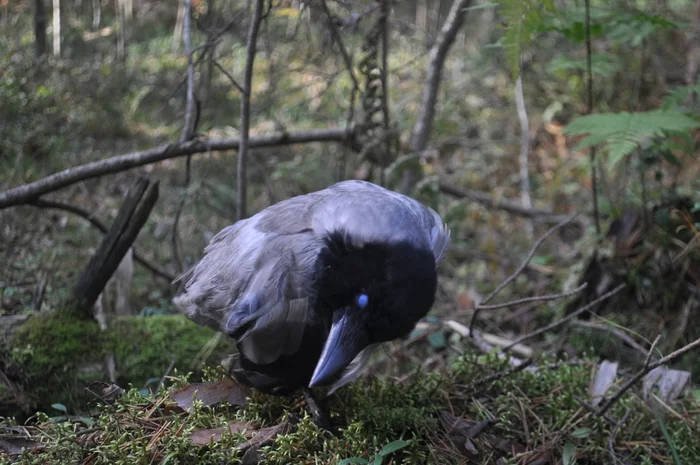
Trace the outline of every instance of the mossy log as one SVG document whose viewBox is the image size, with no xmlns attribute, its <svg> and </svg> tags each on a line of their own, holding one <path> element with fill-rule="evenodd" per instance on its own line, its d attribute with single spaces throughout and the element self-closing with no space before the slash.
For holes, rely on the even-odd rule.
<svg viewBox="0 0 700 465">
<path fill-rule="evenodd" d="M 89 401 L 97 400 L 84 389 L 90 382 L 107 380 L 104 368 L 105 353 L 113 352 L 117 364 L 118 384 L 124 387 L 144 387 L 149 380 L 159 379 L 169 372 L 184 375 L 191 372 L 195 378 L 201 373 L 203 363 L 217 365 L 223 357 L 235 351 L 234 345 L 226 338 L 212 339 L 216 337 L 215 331 L 194 324 L 181 315 L 118 318 L 113 321 L 107 331 L 101 331 L 96 321 L 69 319 L 59 311 L 32 317 L 14 331 L 11 342 L 0 348 L 0 370 L 11 384 L 0 382 L 0 416 L 23 416 L 36 410 L 50 411 L 52 403 L 60 403 L 66 406 L 69 412 L 85 411 Z M 201 360 L 200 355 L 208 343 L 212 343 L 206 360 Z"/>
</svg>

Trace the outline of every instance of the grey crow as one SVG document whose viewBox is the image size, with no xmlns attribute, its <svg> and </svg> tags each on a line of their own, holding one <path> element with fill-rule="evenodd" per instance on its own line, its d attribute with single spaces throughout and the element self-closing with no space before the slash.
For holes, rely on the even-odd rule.
<svg viewBox="0 0 700 465">
<path fill-rule="evenodd" d="M 285 200 L 267 208 L 255 215 L 225 228 L 212 239 L 201 260 L 179 278 L 187 280 L 182 292 L 173 301 L 193 321 L 226 333 L 235 340 L 239 351 L 233 375 L 243 383 L 264 392 L 280 394 L 316 386 L 329 385 L 332 391 L 356 378 L 379 343 L 407 336 L 433 305 L 437 283 L 437 265 L 449 245 L 450 234 L 437 213 L 413 199 L 368 182 L 344 181 L 319 191 Z"/>
</svg>

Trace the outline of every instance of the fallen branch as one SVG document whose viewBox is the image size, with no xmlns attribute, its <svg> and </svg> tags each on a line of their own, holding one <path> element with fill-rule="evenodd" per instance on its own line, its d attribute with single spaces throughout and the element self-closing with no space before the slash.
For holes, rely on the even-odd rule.
<svg viewBox="0 0 700 465">
<path fill-rule="evenodd" d="M 627 286 L 625 284 L 621 284 L 608 293 L 602 295 L 588 304 L 580 308 L 563 318 L 543 327 L 519 337 L 513 341 L 511 345 L 504 348 L 503 350 L 506 351 L 510 350 L 513 346 L 533 337 L 537 336 L 545 332 L 560 326 L 573 319 L 594 307 L 601 302 L 613 296 Z"/>
<path fill-rule="evenodd" d="M 90 224 L 103 233 L 107 233 L 108 229 L 107 225 L 97 218 L 90 212 L 79 207 L 61 202 L 38 199 L 28 205 L 43 208 L 56 209 L 75 214 L 87 220 Z M 133 249 L 133 256 L 135 261 L 143 266 L 157 276 L 167 280 L 170 284 L 175 278 L 175 276 L 151 263 Z"/>
<path fill-rule="evenodd" d="M 529 218 L 540 218 L 550 222 L 560 222 L 568 217 L 555 214 L 547 210 L 536 208 L 526 208 L 517 203 L 505 200 L 496 200 L 489 195 L 482 192 L 463 189 L 445 181 L 440 180 L 439 186 L 440 192 L 459 198 L 465 198 L 490 208 L 502 210 L 517 215 Z"/>
<path fill-rule="evenodd" d="M 85 180 L 119 172 L 177 157 L 213 151 L 237 150 L 241 144 L 238 138 L 226 138 L 222 139 L 194 139 L 186 142 L 166 144 L 145 150 L 117 156 L 66 169 L 31 183 L 8 189 L 0 193 L 0 209 L 32 202 L 42 195 Z M 317 142 L 337 142 L 353 145 L 355 132 L 354 127 L 346 128 L 316 129 L 290 133 L 284 132 L 249 138 L 249 147 L 254 148 Z"/>
<path fill-rule="evenodd" d="M 96 300 L 115 271 L 145 223 L 158 197 L 158 182 L 152 182 L 146 178 L 140 178 L 130 189 L 117 215 L 94 255 L 82 272 L 78 281 L 72 292 L 72 299 L 81 316 L 89 319 L 92 315 L 92 309 Z"/>
<path fill-rule="evenodd" d="M 700 338 L 694 341 L 653 363 L 648 363 L 650 360 L 651 354 L 655 348 L 659 338 L 657 337 L 650 349 L 644 368 L 620 388 L 610 399 L 603 403 L 603 404 L 596 413 L 599 416 L 604 415 L 619 398 L 636 383 L 648 373 L 658 367 L 666 364 L 674 360 L 690 351 L 700 347 Z"/>
</svg>

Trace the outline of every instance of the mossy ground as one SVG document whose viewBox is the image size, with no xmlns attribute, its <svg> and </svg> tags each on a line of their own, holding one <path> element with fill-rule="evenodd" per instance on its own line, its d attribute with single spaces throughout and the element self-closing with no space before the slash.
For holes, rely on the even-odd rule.
<svg viewBox="0 0 700 465">
<path fill-rule="evenodd" d="M 208 407 L 197 406 L 191 414 L 181 411 L 165 392 L 146 396 L 136 388 L 128 391 L 112 405 L 102 405 L 93 419 L 57 422 L 42 414 L 29 429 L 34 439 L 46 444 L 42 450 L 28 451 L 15 459 L 22 465 L 70 463 L 110 464 L 161 463 L 195 464 L 204 463 L 240 463 L 242 455 L 235 446 L 244 440 L 239 434 L 226 435 L 207 446 L 192 446 L 189 437 L 195 429 L 222 427 L 231 421 L 245 421 L 260 428 L 288 422 L 289 428 L 271 444 L 258 451 L 265 464 L 335 464 L 346 458 L 370 458 L 387 444 L 400 439 L 408 441 L 408 445 L 387 458 L 384 463 L 422 464 L 427 463 L 498 463 L 508 464 L 527 463 L 536 456 L 549 457 L 549 463 L 560 463 L 567 456 L 570 463 L 589 464 L 612 463 L 609 446 L 613 426 L 581 405 L 576 398 L 587 399 L 595 363 L 572 363 L 565 361 L 541 366 L 535 372 L 522 371 L 479 386 L 473 383 L 506 367 L 495 357 L 470 354 L 454 359 L 445 374 L 416 374 L 400 381 L 390 378 L 364 379 L 344 388 L 326 399 L 334 421 L 340 427 L 337 436 L 320 429 L 312 421 L 300 397 L 272 397 L 254 393 L 245 406 L 240 408 L 223 405 Z M 616 455 L 628 463 L 700 463 L 700 445 L 697 440 L 700 424 L 700 400 L 692 395 L 673 407 L 651 408 L 632 392 L 627 392 L 609 413 L 612 418 L 620 419 L 629 407 L 631 413 L 614 438 Z M 479 453 L 467 461 L 440 419 L 442 411 L 470 421 L 497 420 L 486 432 L 471 440 Z M 520 446 L 518 457 L 503 451 L 504 444 Z M 222 374 L 211 370 L 208 378 L 218 378 Z"/>
<path fill-rule="evenodd" d="M 91 381 L 105 380 L 104 361 L 107 353 L 113 353 L 117 364 L 118 382 L 121 386 L 156 387 L 163 376 L 173 371 L 201 373 L 203 349 L 210 343 L 216 342 L 207 354 L 213 364 L 233 350 L 233 345 L 225 338 L 214 339 L 216 332 L 193 324 L 183 316 L 171 315 L 116 319 L 107 331 L 101 332 L 96 322 L 68 319 L 60 311 L 32 317 L 16 334 L 11 347 L 6 347 L 0 359 L 6 362 L 4 369 L 12 374 L 25 392 L 23 407 L 25 413 L 30 409 L 49 409 L 51 404 L 61 403 L 71 412 L 85 410 L 86 402 L 93 399 L 84 389 Z M 0 415 L 23 414 L 8 403 L 0 407 Z"/>
</svg>

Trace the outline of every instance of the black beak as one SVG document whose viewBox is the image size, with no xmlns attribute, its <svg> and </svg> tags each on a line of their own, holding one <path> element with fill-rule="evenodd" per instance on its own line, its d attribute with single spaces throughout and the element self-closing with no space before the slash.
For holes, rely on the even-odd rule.
<svg viewBox="0 0 700 465">
<path fill-rule="evenodd" d="M 369 335 L 365 327 L 363 310 L 355 308 L 345 308 L 334 313 L 334 320 L 324 347 L 308 387 L 313 387 L 328 384 L 343 372 L 346 368 L 361 351 L 370 344 Z"/>
</svg>

